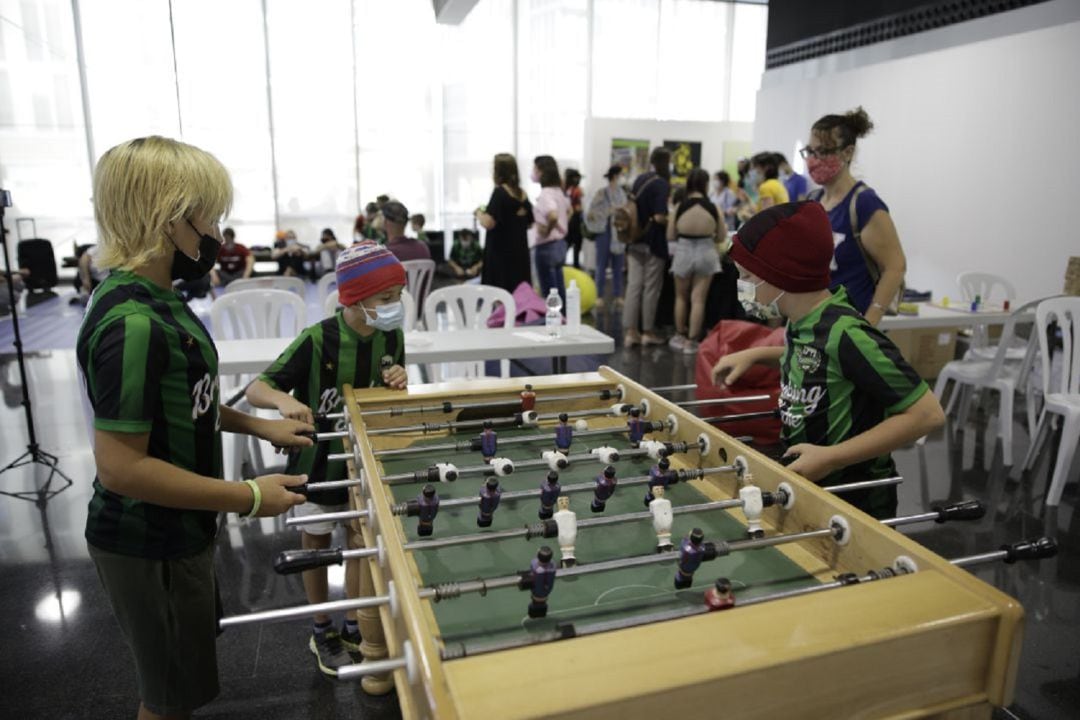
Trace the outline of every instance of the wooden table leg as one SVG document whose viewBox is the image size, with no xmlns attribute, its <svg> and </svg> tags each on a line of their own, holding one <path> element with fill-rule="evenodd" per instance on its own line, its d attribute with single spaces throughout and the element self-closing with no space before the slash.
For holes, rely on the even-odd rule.
<svg viewBox="0 0 1080 720">
<path fill-rule="evenodd" d="M 357 611 L 357 620 L 362 638 L 360 649 L 365 662 L 387 659 L 388 653 L 378 608 L 362 608 Z M 391 674 L 364 676 L 360 682 L 364 691 L 373 695 L 385 695 L 394 689 L 394 682 Z M 360 559 L 359 564 L 359 589 L 360 597 L 371 597 L 375 595 L 371 564 L 375 559 Z M 351 525 L 349 531 L 354 534 L 355 547 L 364 547 L 364 540 Z"/>
</svg>

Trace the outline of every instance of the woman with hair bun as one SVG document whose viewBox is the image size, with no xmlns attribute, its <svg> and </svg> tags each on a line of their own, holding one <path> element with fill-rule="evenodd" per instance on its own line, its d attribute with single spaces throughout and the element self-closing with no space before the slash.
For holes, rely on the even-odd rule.
<svg viewBox="0 0 1080 720">
<path fill-rule="evenodd" d="M 864 108 L 859 107 L 847 113 L 825 115 L 812 125 L 810 143 L 800 151 L 811 177 L 822 188 L 809 194 L 808 199 L 819 201 L 827 211 L 836 242 L 831 273 L 831 289 L 845 288 L 850 303 L 873 324 L 877 324 L 901 291 L 906 268 L 906 260 L 897 232 L 886 205 L 869 186 L 853 177 L 850 170 L 858 139 L 867 135 L 874 127 Z"/>
</svg>

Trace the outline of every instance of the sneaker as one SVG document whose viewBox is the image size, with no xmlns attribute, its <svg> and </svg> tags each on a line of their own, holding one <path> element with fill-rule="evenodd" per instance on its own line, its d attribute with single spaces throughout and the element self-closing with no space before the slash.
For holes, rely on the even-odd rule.
<svg viewBox="0 0 1080 720">
<path fill-rule="evenodd" d="M 693 355 L 697 353 L 699 348 L 699 343 L 695 341 L 687 339 L 682 348 L 682 353 L 686 355 Z"/>
<path fill-rule="evenodd" d="M 668 341 L 668 345 L 671 349 L 678 350 L 682 350 L 688 341 L 686 337 L 681 334 L 676 334 Z"/>
<path fill-rule="evenodd" d="M 627 332 L 625 336 L 624 341 L 624 346 L 629 348 L 641 344 L 642 340 L 641 336 L 636 333 L 631 333 Z"/>
<path fill-rule="evenodd" d="M 362 639 L 359 629 L 355 633 L 351 633 L 347 630 L 347 626 L 343 624 L 339 634 L 341 643 L 346 650 L 351 653 L 360 653 L 360 647 Z"/>
<path fill-rule="evenodd" d="M 313 633 L 309 641 L 309 649 L 316 657 L 320 671 L 331 677 L 337 677 L 339 668 L 350 664 L 354 662 L 345 649 L 337 632 L 333 630 L 327 630 L 321 637 L 317 634 Z"/>
<path fill-rule="evenodd" d="M 652 333 L 647 332 L 642 334 L 641 339 L 641 343 L 644 345 L 648 345 L 659 346 L 664 344 L 665 342 L 662 338 Z"/>
</svg>

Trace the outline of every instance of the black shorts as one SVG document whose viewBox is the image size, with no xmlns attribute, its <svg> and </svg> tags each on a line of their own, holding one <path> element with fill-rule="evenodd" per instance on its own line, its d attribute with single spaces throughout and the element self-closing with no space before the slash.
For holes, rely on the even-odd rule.
<svg viewBox="0 0 1080 720">
<path fill-rule="evenodd" d="M 212 700 L 219 692 L 216 652 L 217 613 L 212 544 L 196 555 L 176 560 L 155 560 L 121 555 L 87 546 L 116 617 L 134 656 L 140 699 L 147 710 L 162 715 L 189 713 Z"/>
</svg>

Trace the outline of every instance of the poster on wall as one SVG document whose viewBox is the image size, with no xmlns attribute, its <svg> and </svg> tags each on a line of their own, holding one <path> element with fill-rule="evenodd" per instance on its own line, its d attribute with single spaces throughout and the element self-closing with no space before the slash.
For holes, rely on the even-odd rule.
<svg viewBox="0 0 1080 720">
<path fill-rule="evenodd" d="M 627 179 L 632 179 L 648 170 L 649 140 L 613 138 L 611 144 L 611 165 L 618 165 L 622 167 Z"/>
<path fill-rule="evenodd" d="M 702 142 L 665 140 L 662 145 L 672 152 L 672 185 L 685 185 L 687 177 L 694 168 L 700 167 L 702 154 Z"/>
</svg>

